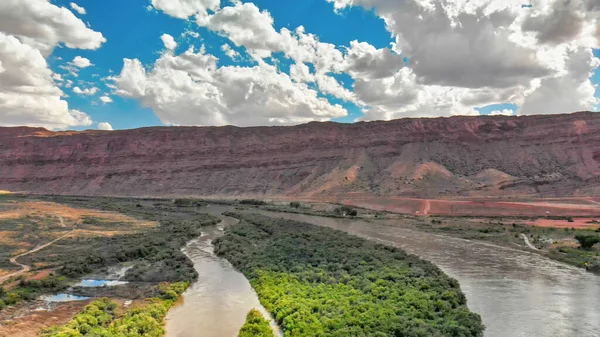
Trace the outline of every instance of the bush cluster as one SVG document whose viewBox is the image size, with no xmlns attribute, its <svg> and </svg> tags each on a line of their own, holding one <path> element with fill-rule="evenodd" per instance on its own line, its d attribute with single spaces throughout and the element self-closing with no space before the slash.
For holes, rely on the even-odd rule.
<svg viewBox="0 0 600 337">
<path fill-rule="evenodd" d="M 578 235 L 574 238 L 579 242 L 582 249 L 591 249 L 595 244 L 600 243 L 600 237 L 599 237 L 595 235 Z"/>
<path fill-rule="evenodd" d="M 250 205 L 259 206 L 268 204 L 264 201 L 255 199 L 243 199 L 239 201 L 239 204 L 248 205 Z"/>
<path fill-rule="evenodd" d="M 347 206 L 341 206 L 334 209 L 334 214 L 341 216 L 357 216 L 358 214 L 357 210 L 351 207 Z"/>
<path fill-rule="evenodd" d="M 253 309 L 248 313 L 245 324 L 242 327 L 237 337 L 273 337 L 273 332 L 268 322 L 257 309 Z"/>
</svg>

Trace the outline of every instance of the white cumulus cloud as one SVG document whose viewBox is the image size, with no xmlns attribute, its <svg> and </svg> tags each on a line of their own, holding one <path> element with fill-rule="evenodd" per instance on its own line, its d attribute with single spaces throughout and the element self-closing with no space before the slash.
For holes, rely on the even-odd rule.
<svg viewBox="0 0 600 337">
<path fill-rule="evenodd" d="M 254 67 L 217 67 L 215 56 L 189 51 L 178 56 L 164 55 L 149 69 L 136 60 L 127 60 L 121 74 L 114 78 L 117 94 L 140 99 L 144 105 L 152 108 L 165 123 L 186 124 L 231 124 L 246 125 L 289 123 L 310 120 L 326 120 L 345 113 L 344 109 L 319 96 L 332 97 L 356 104 L 365 113 L 364 120 L 428 116 L 475 115 L 480 113 L 474 108 L 495 104 L 513 103 L 519 107 L 513 114 L 554 113 L 591 109 L 598 103 L 590 76 L 600 63 L 591 50 L 600 47 L 600 7 L 596 0 L 565 1 L 561 0 L 543 0 L 528 8 L 522 8 L 522 1 L 456 0 L 329 0 L 337 12 L 352 5 L 371 10 L 382 19 L 394 42 L 387 47 L 377 48 L 365 41 L 353 41 L 344 47 L 323 41 L 303 27 L 275 29 L 275 18 L 267 11 L 250 2 L 232 1 L 226 5 L 217 0 L 151 0 L 154 8 L 174 17 L 188 20 L 193 17 L 195 23 L 229 40 L 220 47 L 224 54 L 235 61 L 241 59 L 238 50 L 247 53 L 255 63 Z M 274 53 L 281 53 L 291 61 L 289 74 L 280 71 Z M 266 87 L 272 88 L 260 101 L 255 95 Z M 353 86 L 345 85 L 338 79 L 350 76 Z M 242 115 L 241 106 L 246 107 L 251 117 Z M 285 93 L 284 97 L 273 97 L 277 91 Z M 257 108 L 258 101 L 266 106 L 261 110 Z M 166 48 L 173 50 L 173 44 L 165 43 Z"/>
<path fill-rule="evenodd" d="M 113 101 L 111 97 L 107 95 L 104 95 L 99 98 L 102 103 L 105 104 L 112 103 Z"/>
<path fill-rule="evenodd" d="M 233 49 L 232 49 L 230 45 L 228 44 L 224 44 L 221 46 L 221 50 L 230 58 L 235 60 L 236 58 L 240 57 L 240 53 Z"/>
<path fill-rule="evenodd" d="M 120 74 L 112 79 L 119 90 L 115 92 L 122 96 L 140 99 L 143 105 L 152 109 L 164 124 L 193 125 L 224 125 L 231 124 L 240 125 L 293 124 L 316 120 L 328 120 L 332 118 L 345 116 L 347 112 L 343 107 L 329 103 L 326 99 L 318 97 L 318 93 L 303 83 L 296 83 L 286 74 L 278 71 L 276 67 L 261 61 L 256 66 L 250 67 L 229 66 L 217 67 L 217 58 L 202 51 L 189 50 L 179 55 L 163 54 L 148 72 L 138 59 L 125 59 L 123 68 Z"/>
<path fill-rule="evenodd" d="M 82 89 L 79 87 L 77 86 L 73 88 L 73 93 L 81 95 L 85 95 L 90 96 L 94 95 L 100 90 L 96 87 L 94 87 Z"/>
<path fill-rule="evenodd" d="M 590 79 L 591 73 L 598 65 L 598 61 L 592 54 L 592 48 L 599 47 L 600 5 L 594 0 L 569 1 L 549 0 L 536 2 L 532 8 L 521 8 L 522 1 L 481 1 L 411 0 L 401 1 L 379 0 L 326 0 L 333 3 L 336 11 L 352 6 L 360 6 L 373 11 L 384 20 L 387 29 L 396 40 L 390 51 L 382 50 L 375 54 L 373 48 L 353 42 L 346 56 L 347 70 L 356 80 L 354 91 L 369 106 L 363 119 L 371 119 L 454 114 L 473 114 L 473 107 L 503 103 L 511 103 L 519 105 L 518 114 L 570 112 L 591 109 L 598 103 Z"/>
<path fill-rule="evenodd" d="M 172 36 L 168 34 L 163 34 L 161 37 L 161 39 L 166 49 L 173 50 L 177 47 L 177 44 L 173 37 L 174 36 Z"/>
<path fill-rule="evenodd" d="M 86 13 L 86 12 L 85 8 L 80 6 L 73 2 L 71 2 L 70 5 L 71 8 L 81 15 L 85 15 Z"/>
<path fill-rule="evenodd" d="M 60 129 L 80 125 L 91 125 L 91 119 L 84 112 L 69 109 L 67 102 L 62 99 L 63 93 L 54 83 L 53 75 L 40 51 L 26 44 L 21 43 L 16 37 L 0 32 L 0 60 L 5 71 L 0 72 L 0 125 L 11 126 L 25 125 L 40 126 Z"/>
<path fill-rule="evenodd" d="M 19 38 L 23 43 L 28 44 L 40 51 L 44 57 L 48 56 L 59 42 L 63 43 L 67 48 L 89 49 L 93 50 L 99 48 L 106 40 L 101 33 L 88 28 L 85 23 L 66 8 L 57 6 L 46 0 L 1 0 L 0 5 L 0 31 Z"/>
<path fill-rule="evenodd" d="M 507 116 L 511 116 L 515 114 L 514 110 L 510 109 L 504 109 L 500 110 L 495 110 L 489 113 L 490 116 L 502 115 Z"/>
<path fill-rule="evenodd" d="M 102 34 L 89 28 L 67 8 L 57 6 L 46 0 L 2 0 L 0 4 L 0 63 L 4 71 L 0 71 L 0 125 L 11 126 L 24 125 L 39 126 L 55 129 L 63 129 L 76 126 L 88 126 L 93 123 L 90 117 L 84 112 L 74 109 L 70 109 L 68 103 L 64 100 L 65 94 L 58 85 L 65 82 L 64 87 L 71 87 L 73 83 L 69 80 L 65 81 L 60 74 L 52 73 L 45 59 L 59 43 L 68 48 L 87 49 L 97 49 L 106 41 Z"/>
<path fill-rule="evenodd" d="M 220 5 L 220 0 L 152 0 L 151 2 L 153 7 L 164 12 L 169 15 L 177 18 L 186 19 L 193 15 L 200 14 L 204 14 L 208 10 L 216 11 Z"/>
<path fill-rule="evenodd" d="M 97 129 L 99 130 L 112 131 L 113 129 L 112 125 L 110 123 L 106 122 L 100 122 L 98 123 L 97 124 Z"/>
<path fill-rule="evenodd" d="M 80 56 L 76 56 L 71 63 L 73 65 L 79 68 L 85 68 L 89 67 L 93 65 L 89 59 Z"/>
</svg>

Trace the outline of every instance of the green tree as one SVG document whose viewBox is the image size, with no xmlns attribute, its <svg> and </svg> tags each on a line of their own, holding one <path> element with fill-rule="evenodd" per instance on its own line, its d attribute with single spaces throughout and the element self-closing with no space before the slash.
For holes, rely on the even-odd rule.
<svg viewBox="0 0 600 337">
<path fill-rule="evenodd" d="M 273 337 L 273 332 L 268 322 L 258 310 L 252 309 L 248 314 L 245 323 L 241 329 L 239 333 L 238 337 Z"/>
<path fill-rule="evenodd" d="M 582 249 L 591 249 L 595 244 L 600 243 L 600 237 L 593 235 L 578 235 L 574 238 L 579 242 Z"/>
</svg>

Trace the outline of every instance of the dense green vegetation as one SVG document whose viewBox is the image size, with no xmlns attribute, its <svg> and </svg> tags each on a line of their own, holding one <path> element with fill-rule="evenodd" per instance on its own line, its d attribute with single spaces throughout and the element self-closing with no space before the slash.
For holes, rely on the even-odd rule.
<svg viewBox="0 0 600 337">
<path fill-rule="evenodd" d="M 162 337 L 165 331 L 163 321 L 168 311 L 175 301 L 185 290 L 188 286 L 189 282 L 181 282 L 172 284 L 161 284 L 159 288 L 161 296 L 159 298 L 149 299 L 145 304 L 136 306 L 121 314 L 116 303 L 108 299 L 97 300 L 86 306 L 84 310 L 75 316 L 70 322 L 63 326 L 50 328 L 42 332 L 42 337 L 80 337 L 84 336 L 97 337 Z"/>
<path fill-rule="evenodd" d="M 484 327 L 479 316 L 469 311 L 466 305 L 466 299 L 455 280 L 448 277 L 436 266 L 396 248 L 377 244 L 340 232 L 303 223 L 254 215 L 229 214 L 242 220 L 241 224 L 229 228 L 224 236 L 215 241 L 215 252 L 226 258 L 249 279 L 263 304 L 273 315 L 287 336 L 317 337 L 326 336 L 340 337 L 357 336 L 482 336 Z"/>
<path fill-rule="evenodd" d="M 245 324 L 242 327 L 239 333 L 238 337 L 273 337 L 273 332 L 268 322 L 257 309 L 253 309 L 248 313 Z"/>
</svg>

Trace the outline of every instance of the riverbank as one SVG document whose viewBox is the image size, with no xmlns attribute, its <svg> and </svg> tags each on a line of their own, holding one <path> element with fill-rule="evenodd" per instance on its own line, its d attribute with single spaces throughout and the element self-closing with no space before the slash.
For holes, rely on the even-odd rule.
<svg viewBox="0 0 600 337">
<path fill-rule="evenodd" d="M 382 219 L 364 219 L 374 223 L 380 223 L 390 226 L 399 226 L 416 230 L 470 240 L 487 242 L 506 247 L 518 249 L 537 254 L 600 275 L 600 245 L 587 249 L 581 249 L 576 237 L 582 235 L 600 236 L 600 224 L 592 223 L 593 220 L 588 220 L 587 226 L 568 226 L 572 218 L 543 219 L 544 226 L 536 226 L 539 220 L 533 219 L 465 217 L 408 217 L 401 219 L 388 220 Z"/>
</svg>

